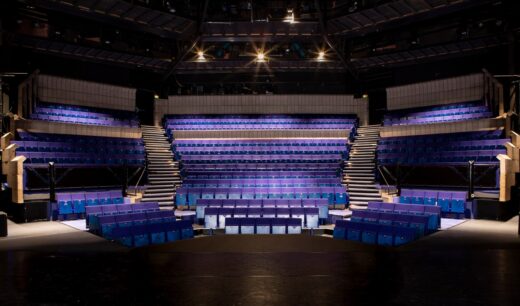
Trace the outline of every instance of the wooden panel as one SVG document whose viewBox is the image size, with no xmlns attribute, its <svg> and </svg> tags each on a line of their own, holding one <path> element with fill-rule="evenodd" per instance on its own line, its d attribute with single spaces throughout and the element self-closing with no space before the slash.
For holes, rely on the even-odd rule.
<svg viewBox="0 0 520 306">
<path fill-rule="evenodd" d="M 135 97 L 136 89 L 86 81 L 65 78 L 47 75 L 38 75 L 38 96 L 41 101 L 48 102 L 95 107 L 122 110 L 131 111 L 135 111 Z"/>
<path fill-rule="evenodd" d="M 451 78 L 430 81 L 402 86 L 387 88 L 387 106 L 388 110 L 393 110 L 435 105 L 481 100 L 484 96 L 484 77 L 483 73 L 469 75 Z"/>
<path fill-rule="evenodd" d="M 31 132 L 63 134 L 90 136 L 115 137 L 126 138 L 141 138 L 141 130 L 138 128 L 121 127 L 101 126 L 77 124 L 73 124 L 57 122 L 53 122 L 37 120 L 16 120 L 15 125 L 17 129 L 23 129 Z"/>
<path fill-rule="evenodd" d="M 498 128 L 503 128 L 505 124 L 505 119 L 501 118 L 486 119 L 470 120 L 464 121 L 448 122 L 429 124 L 416 125 L 398 126 L 386 126 L 381 129 L 380 133 L 381 137 L 394 137 L 405 136 L 422 135 L 439 134 L 454 133 L 475 131 L 484 130 L 494 130 Z"/>
<path fill-rule="evenodd" d="M 155 124 L 160 125 L 163 116 L 167 114 L 356 114 L 360 119 L 360 125 L 366 124 L 368 117 L 368 100 L 364 99 L 355 99 L 350 95 L 228 95 L 224 96 L 171 96 L 167 99 L 159 99 L 155 101 Z"/>
</svg>

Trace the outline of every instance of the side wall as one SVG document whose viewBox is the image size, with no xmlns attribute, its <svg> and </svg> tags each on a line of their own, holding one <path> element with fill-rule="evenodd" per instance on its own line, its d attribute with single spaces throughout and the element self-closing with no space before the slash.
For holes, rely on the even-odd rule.
<svg viewBox="0 0 520 306">
<path fill-rule="evenodd" d="M 86 81 L 40 74 L 38 77 L 38 97 L 41 101 L 58 103 L 112 109 L 131 111 L 135 111 L 135 105 L 136 89 Z"/>
<path fill-rule="evenodd" d="M 169 114 L 356 114 L 360 119 L 360 125 L 366 124 L 368 120 L 368 99 L 355 99 L 350 95 L 226 95 L 222 96 L 171 96 L 167 99 L 159 99 L 155 101 L 154 116 L 154 124 L 159 126 L 164 115 Z"/>
<path fill-rule="evenodd" d="M 484 73 L 478 73 L 469 75 L 418 83 L 402 86 L 387 88 L 387 106 L 388 110 L 394 110 L 434 105 L 448 104 L 453 103 L 480 100 L 484 98 Z"/>
</svg>

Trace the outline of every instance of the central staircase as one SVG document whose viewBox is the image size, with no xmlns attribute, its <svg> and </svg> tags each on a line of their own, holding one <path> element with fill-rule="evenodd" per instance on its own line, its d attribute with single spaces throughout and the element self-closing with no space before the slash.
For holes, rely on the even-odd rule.
<svg viewBox="0 0 520 306">
<path fill-rule="evenodd" d="M 174 160 L 170 144 L 166 136 L 163 128 L 154 126 L 141 126 L 147 157 L 148 183 L 145 187 L 144 195 L 141 202 L 158 202 L 161 207 L 173 207 L 176 187 L 181 184 L 181 179 L 178 162 Z"/>
<path fill-rule="evenodd" d="M 350 203 L 350 208 L 366 207 L 369 202 L 378 201 L 382 201 L 380 192 L 375 182 L 375 174 L 376 166 L 375 162 L 377 143 L 379 139 L 379 135 L 380 125 L 374 125 L 370 126 L 365 126 L 358 128 L 356 136 L 350 151 L 349 160 L 344 161 L 343 174 L 343 183 L 346 187 L 349 195 Z"/>
</svg>

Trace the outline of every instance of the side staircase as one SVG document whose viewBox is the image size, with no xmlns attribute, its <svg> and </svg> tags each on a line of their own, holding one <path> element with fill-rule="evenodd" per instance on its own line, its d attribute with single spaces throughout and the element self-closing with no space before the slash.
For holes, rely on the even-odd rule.
<svg viewBox="0 0 520 306">
<path fill-rule="evenodd" d="M 374 125 L 370 126 L 364 126 L 357 129 L 357 134 L 351 148 L 349 160 L 344 161 L 343 174 L 343 183 L 346 187 L 349 195 L 350 203 L 350 207 L 354 208 L 359 207 L 366 207 L 368 202 L 377 201 L 382 201 L 380 192 L 375 182 L 375 173 L 376 169 L 375 158 L 377 143 L 379 139 L 379 135 L 380 125 Z"/>
<path fill-rule="evenodd" d="M 174 159 L 170 144 L 166 136 L 163 128 L 154 126 L 142 126 L 142 133 L 147 155 L 148 173 L 148 185 L 145 186 L 145 190 L 141 202 L 158 202 L 161 207 L 173 207 L 176 187 L 181 185 L 181 179 L 179 165 Z"/>
</svg>

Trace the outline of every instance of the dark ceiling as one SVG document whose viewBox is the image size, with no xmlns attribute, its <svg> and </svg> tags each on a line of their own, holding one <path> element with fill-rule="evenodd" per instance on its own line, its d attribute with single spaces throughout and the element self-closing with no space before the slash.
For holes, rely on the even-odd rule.
<svg viewBox="0 0 520 306">
<path fill-rule="evenodd" d="M 404 80 L 403 73 L 413 73 L 412 79 L 418 79 L 466 73 L 486 68 L 497 73 L 506 73 L 517 70 L 515 56 L 519 25 L 519 1 L 457 0 L 272 1 L 140 0 L 9 0 L 0 2 L 0 13 L 2 33 L 0 71 L 26 71 L 40 69 L 45 72 L 129 85 L 167 93 L 189 93 L 198 92 L 211 93 L 277 92 L 342 93 L 398 84 Z M 265 60 L 258 60 L 257 53 L 265 53 Z"/>
</svg>

